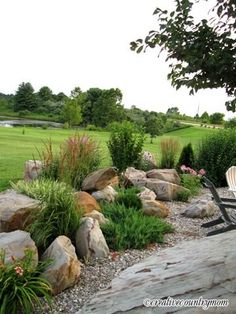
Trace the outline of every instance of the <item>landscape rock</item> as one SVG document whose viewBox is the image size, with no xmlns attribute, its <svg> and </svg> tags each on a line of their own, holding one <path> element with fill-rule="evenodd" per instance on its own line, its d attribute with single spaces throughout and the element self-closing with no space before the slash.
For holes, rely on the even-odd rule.
<svg viewBox="0 0 236 314">
<path fill-rule="evenodd" d="M 91 212 L 84 215 L 84 217 L 90 217 L 97 220 L 99 224 L 99 225 L 104 224 L 110 221 L 108 220 L 110 219 L 105 218 L 103 214 L 102 213 L 95 210 L 91 211 Z"/>
<path fill-rule="evenodd" d="M 4 232 L 0 233 L 0 250 L 4 250 L 5 252 L 5 262 L 8 263 L 12 262 L 12 256 L 16 259 L 22 259 L 26 256 L 25 255 L 26 250 L 31 250 L 33 253 L 33 260 L 35 264 L 35 267 L 38 263 L 38 251 L 34 241 L 31 238 L 29 233 L 24 231 L 18 230 L 15 231 L 9 232 Z"/>
<path fill-rule="evenodd" d="M 97 258 L 102 258 L 107 257 L 109 253 L 109 249 L 103 234 L 99 226 L 99 224 L 97 220 L 89 217 L 86 217 L 81 219 L 81 224 L 79 228 L 76 233 L 76 249 L 79 256 L 80 257 L 86 260 Z"/>
<path fill-rule="evenodd" d="M 157 165 L 156 160 L 154 156 L 151 152 L 147 151 L 144 151 L 142 157 L 142 161 L 144 165 L 147 169 L 153 169 L 157 167 Z"/>
<path fill-rule="evenodd" d="M 41 171 L 42 171 L 43 165 L 42 161 L 38 160 L 29 160 L 25 162 L 24 175 L 24 180 L 29 181 L 34 180 L 38 178 Z"/>
<path fill-rule="evenodd" d="M 154 192 L 149 189 L 145 187 L 143 189 L 138 195 L 139 196 L 141 200 L 155 200 L 156 198 L 156 196 L 155 192 Z"/>
<path fill-rule="evenodd" d="M 82 209 L 85 215 L 86 214 L 91 212 L 94 210 L 101 211 L 101 207 L 100 206 L 94 197 L 92 196 L 88 193 L 83 191 L 80 191 L 75 193 L 75 197 L 78 207 Z"/>
<path fill-rule="evenodd" d="M 236 294 L 236 255 L 235 244 L 236 230 L 201 239 L 182 242 L 174 247 L 165 249 L 128 268 L 113 279 L 111 284 L 107 289 L 99 291 L 93 298 L 89 300 L 77 314 L 88 314 L 92 313 L 101 314 L 129 313 L 136 314 L 146 313 L 149 314 L 156 313 L 160 314 L 169 313 L 199 314 L 206 313 L 235 313 L 236 303 L 235 292 Z M 162 307 L 145 307 L 142 302 L 146 299 L 161 299 L 163 301 L 169 297 L 177 300 L 190 299 L 228 299 L 230 304 L 226 307 L 209 307 L 207 311 L 201 307 L 172 307 L 168 306 Z"/>
<path fill-rule="evenodd" d="M 109 184 L 110 186 L 115 187 L 119 185 L 119 177 L 117 174 L 115 177 L 111 179 Z"/>
<path fill-rule="evenodd" d="M 155 200 L 144 200 L 142 201 L 143 209 L 142 209 L 144 213 L 145 214 L 149 216 L 156 216 L 160 218 L 165 218 L 169 215 L 170 211 L 169 208 L 162 203 Z"/>
<path fill-rule="evenodd" d="M 118 193 L 115 190 L 111 185 L 109 185 L 103 189 L 99 191 L 96 191 L 91 194 L 97 201 L 102 201 L 113 202 Z"/>
<path fill-rule="evenodd" d="M 24 230 L 27 223 L 27 219 L 32 211 L 39 208 L 39 202 L 25 195 L 17 193 L 13 190 L 8 190 L 0 193 L 0 232 L 7 232 L 17 230 Z"/>
<path fill-rule="evenodd" d="M 145 173 L 148 178 L 157 179 L 173 183 L 179 185 L 180 185 L 181 181 L 181 180 L 176 170 L 174 169 L 153 169 Z"/>
<path fill-rule="evenodd" d="M 146 174 L 144 171 L 135 169 L 136 168 L 130 167 L 129 168 L 128 167 L 124 173 L 124 180 L 126 181 L 126 185 L 129 186 L 137 186 L 142 187 L 140 186 L 145 186 L 146 178 Z"/>
<path fill-rule="evenodd" d="M 46 270 L 42 273 L 42 277 L 46 278 L 52 286 L 52 293 L 55 295 L 59 293 L 69 287 L 74 286 L 78 282 L 80 275 L 81 268 L 80 263 L 75 252 L 75 249 L 71 242 L 71 240 L 63 235 L 56 238 L 44 253 L 41 260 L 51 259 L 53 260 L 52 264 L 48 266 Z"/>
<path fill-rule="evenodd" d="M 155 192 L 156 195 L 158 200 L 168 201 L 175 200 L 180 192 L 188 191 L 189 190 L 185 188 L 182 186 L 178 185 L 168 182 L 157 179 L 153 179 L 150 178 L 146 179 L 145 186 L 151 190 Z"/>
<path fill-rule="evenodd" d="M 214 215 L 219 209 L 217 205 L 212 201 L 204 200 L 200 200 L 196 202 L 187 207 L 181 214 L 186 217 L 191 218 L 199 218 L 210 217 Z"/>
<path fill-rule="evenodd" d="M 117 171 L 115 170 L 116 169 L 111 167 L 109 168 L 100 169 L 92 173 L 85 178 L 82 184 L 82 190 L 85 191 L 95 191 L 104 189 L 107 186 L 113 181 L 116 176 L 117 178 Z"/>
</svg>

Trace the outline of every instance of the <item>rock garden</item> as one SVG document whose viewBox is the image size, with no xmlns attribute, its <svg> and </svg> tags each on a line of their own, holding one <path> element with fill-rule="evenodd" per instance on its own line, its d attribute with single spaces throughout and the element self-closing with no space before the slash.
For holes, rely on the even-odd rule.
<svg viewBox="0 0 236 314">
<path fill-rule="evenodd" d="M 170 148 L 165 148 L 166 156 L 166 167 L 159 166 L 152 154 L 142 151 L 142 136 L 131 130 L 127 124 L 122 129 L 114 128 L 108 145 L 111 155 L 113 167 L 99 168 L 100 154 L 97 144 L 88 137 L 76 135 L 62 144 L 59 152 L 54 152 L 50 141 L 45 144 L 44 150 L 39 153 L 40 160 L 26 161 L 24 179 L 12 184 L 12 189 L 0 193 L 0 258 L 1 286 L 0 299 L 1 313 L 16 313 L 20 310 L 24 313 L 75 313 L 81 309 L 82 313 L 112 313 L 129 310 L 142 304 L 136 304 L 137 295 L 141 292 L 142 288 L 136 288 L 136 294 L 132 294 L 134 285 L 129 282 L 119 281 L 121 271 L 141 261 L 145 258 L 170 249 L 186 240 L 195 240 L 206 236 L 206 232 L 200 228 L 201 223 L 218 216 L 218 208 L 214 204 L 207 189 L 202 188 L 201 179 L 204 169 L 194 171 L 189 163 L 193 155 L 191 144 L 182 154 L 178 163 L 174 162 L 176 157 Z M 183 254 L 185 261 L 199 253 L 199 259 L 204 250 L 212 245 L 208 242 L 199 242 L 199 252 L 195 252 L 194 243 L 179 249 Z M 135 277 L 137 287 L 142 287 L 142 280 L 149 282 L 150 278 L 142 277 L 148 275 L 153 261 L 149 259 L 149 263 L 137 268 L 134 273 L 140 274 Z M 113 300 L 114 294 L 120 301 L 126 297 L 128 301 L 121 307 L 114 307 L 114 311 L 109 308 L 109 300 Z M 170 295 L 177 295 L 179 285 L 173 284 L 175 292 L 167 290 Z M 230 192 L 226 188 L 220 188 L 220 193 L 227 196 Z M 113 277 L 117 278 L 110 293 L 108 292 Z M 186 284 L 186 291 L 181 294 L 186 296 L 192 286 Z M 99 301 L 92 295 L 101 289 Z M 164 262 L 165 254 L 173 254 L 166 251 L 159 263 Z M 200 278 L 195 280 L 205 288 Z M 220 241 L 214 240 L 215 245 L 219 246 Z M 168 287 L 167 274 L 164 281 Z M 230 235 L 224 241 L 231 241 Z M 219 254 L 212 248 L 212 254 Z M 131 274 L 127 271 L 127 281 Z M 204 264 L 208 258 L 203 256 Z M 177 248 L 173 256 L 179 253 Z"/>
</svg>

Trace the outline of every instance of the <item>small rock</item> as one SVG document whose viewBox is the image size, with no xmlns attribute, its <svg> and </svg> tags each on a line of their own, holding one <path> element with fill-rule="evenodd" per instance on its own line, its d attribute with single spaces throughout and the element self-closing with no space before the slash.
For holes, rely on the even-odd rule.
<svg viewBox="0 0 236 314">
<path fill-rule="evenodd" d="M 155 192 L 154 192 L 149 189 L 145 187 L 143 189 L 138 195 L 139 196 L 141 200 L 155 200 L 156 198 L 156 196 Z"/>
<path fill-rule="evenodd" d="M 145 151 L 143 152 L 142 161 L 146 169 L 153 169 L 157 167 L 157 165 L 156 160 L 154 156 L 151 152 Z"/>
<path fill-rule="evenodd" d="M 143 200 L 142 202 L 143 206 L 143 210 L 144 214 L 148 215 L 149 216 L 156 216 L 162 218 L 164 218 L 168 216 L 170 211 L 169 208 L 162 203 L 155 200 Z"/>
<path fill-rule="evenodd" d="M 38 178 L 42 170 L 43 166 L 43 165 L 42 161 L 38 160 L 29 160 L 25 162 L 24 176 L 24 180 L 29 181 L 34 180 Z"/>
<path fill-rule="evenodd" d="M 111 185 L 108 185 L 108 186 L 101 190 L 93 192 L 91 195 L 98 201 L 103 201 L 112 202 L 114 201 L 117 194 L 118 194 L 115 190 Z"/>
<path fill-rule="evenodd" d="M 190 218 L 199 218 L 210 217 L 214 215 L 217 210 L 219 210 L 218 208 L 213 201 L 201 200 L 200 200 L 189 206 L 181 213 L 184 216 Z"/>
<path fill-rule="evenodd" d="M 95 210 L 91 211 L 91 212 L 84 215 L 84 217 L 89 217 L 97 220 L 99 224 L 99 225 L 104 224 L 110 221 L 108 220 L 110 219 L 105 218 L 103 214 L 102 213 Z"/>
</svg>

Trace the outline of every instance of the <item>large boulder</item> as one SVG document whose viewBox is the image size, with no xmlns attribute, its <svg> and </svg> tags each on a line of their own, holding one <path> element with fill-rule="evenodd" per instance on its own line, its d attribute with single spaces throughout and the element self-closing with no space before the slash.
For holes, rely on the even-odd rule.
<svg viewBox="0 0 236 314">
<path fill-rule="evenodd" d="M 81 268 L 80 263 L 75 252 L 75 249 L 71 242 L 71 240 L 65 236 L 58 236 L 52 243 L 44 253 L 42 257 L 42 260 L 48 259 L 52 259 L 52 264 L 48 266 L 46 270 L 41 275 L 48 280 L 52 287 L 52 293 L 55 295 L 59 293 L 69 287 L 74 286 L 78 282 L 80 275 Z"/>
<path fill-rule="evenodd" d="M 210 217 L 214 215 L 219 209 L 217 205 L 212 201 L 202 200 L 200 200 L 196 202 L 187 207 L 181 214 L 189 218 L 199 218 Z"/>
<path fill-rule="evenodd" d="M 180 185 L 181 181 L 181 180 L 176 170 L 174 169 L 152 169 L 146 173 L 146 175 L 148 178 L 157 179 L 173 183 L 179 185 Z"/>
<path fill-rule="evenodd" d="M 26 251 L 29 250 L 33 252 L 33 260 L 36 266 L 38 262 L 38 251 L 34 241 L 31 238 L 29 233 L 24 231 L 18 230 L 10 232 L 4 232 L 0 233 L 0 250 L 4 250 L 5 252 L 5 262 L 8 263 L 12 262 L 13 258 L 18 259 L 23 259 L 25 256 Z"/>
<path fill-rule="evenodd" d="M 103 234 L 99 226 L 99 224 L 97 220 L 89 217 L 85 217 L 81 219 L 81 224 L 79 228 L 76 233 L 76 248 L 78 255 L 82 258 L 86 260 L 97 258 L 102 258 L 107 257 L 109 253 L 109 249 Z"/>
<path fill-rule="evenodd" d="M 117 176 L 117 171 L 115 170 L 116 169 L 111 167 L 109 168 L 100 169 L 92 173 L 85 178 L 82 184 L 82 190 L 85 191 L 91 191 L 102 190 L 112 182 L 114 181 L 114 180 Z"/>
<path fill-rule="evenodd" d="M 109 185 L 103 189 L 99 191 L 96 191 L 91 194 L 97 201 L 102 201 L 113 202 L 118 193 L 115 190 L 111 185 Z"/>
<path fill-rule="evenodd" d="M 17 230 L 24 230 L 28 218 L 30 213 L 34 210 L 39 209 L 39 202 L 29 197 L 22 194 L 17 193 L 13 190 L 7 190 L 7 191 L 0 193 L 0 232 L 7 232 Z"/>
<path fill-rule="evenodd" d="M 142 203 L 143 207 L 142 209 L 144 214 L 150 216 L 156 216 L 160 218 L 165 218 L 169 215 L 170 211 L 169 208 L 162 203 L 158 201 L 154 200 L 143 200 Z"/>
<path fill-rule="evenodd" d="M 169 201 L 171 201 L 177 199 L 178 195 L 178 193 L 190 191 L 182 186 L 168 182 L 157 179 L 153 179 L 149 178 L 150 179 L 146 179 L 145 186 L 151 190 L 155 192 L 156 195 L 158 200 Z"/>
<path fill-rule="evenodd" d="M 80 191 L 75 193 L 75 197 L 77 204 L 78 208 L 82 209 L 83 213 L 86 214 L 91 212 L 94 210 L 101 211 L 101 208 L 95 198 L 88 193 L 83 191 Z"/>
<path fill-rule="evenodd" d="M 183 242 L 176 246 L 162 250 L 120 273 L 112 282 L 108 289 L 99 291 L 96 296 L 92 297 L 77 314 L 88 314 L 92 313 L 101 314 L 129 313 L 136 314 L 146 313 L 149 314 L 156 313 L 160 314 L 169 313 L 199 314 L 208 313 L 235 313 L 236 305 L 236 256 L 235 243 L 236 231 L 232 231 L 214 236 L 201 239 Z M 188 301 L 188 306 L 168 306 L 171 299 L 191 301 L 191 299 L 195 299 L 198 303 L 194 308 Z M 228 306 L 220 307 L 213 306 L 209 302 L 209 307 L 206 312 L 206 302 L 213 299 L 228 299 Z M 150 300 L 156 300 L 162 302 L 163 306 L 150 306 Z"/>
<path fill-rule="evenodd" d="M 144 171 L 135 169 L 136 168 L 130 167 L 129 168 L 128 167 L 124 173 L 124 179 L 127 186 L 136 186 L 140 187 L 145 186 L 146 178 L 146 174 Z"/>
<path fill-rule="evenodd" d="M 24 180 L 29 181 L 34 180 L 38 178 L 43 168 L 43 164 L 42 161 L 38 160 L 29 160 L 25 162 L 24 175 Z"/>
</svg>

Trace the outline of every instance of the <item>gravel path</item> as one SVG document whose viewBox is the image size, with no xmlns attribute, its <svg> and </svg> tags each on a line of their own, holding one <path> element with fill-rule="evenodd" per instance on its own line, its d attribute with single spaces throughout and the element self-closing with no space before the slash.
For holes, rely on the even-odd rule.
<svg viewBox="0 0 236 314">
<path fill-rule="evenodd" d="M 208 189 L 203 189 L 197 197 L 191 199 L 189 203 L 175 202 L 164 202 L 170 208 L 171 212 L 170 216 L 166 220 L 174 225 L 175 231 L 174 233 L 165 235 L 165 243 L 153 245 L 143 250 L 130 250 L 120 253 L 111 253 L 109 257 L 103 260 L 97 260 L 90 262 L 87 264 L 82 264 L 80 282 L 75 286 L 65 291 L 54 297 L 51 311 L 46 304 L 43 311 L 41 310 L 36 313 L 41 313 L 56 314 L 61 313 L 65 314 L 74 313 L 79 310 L 90 297 L 100 289 L 104 289 L 110 285 L 112 279 L 116 276 L 123 270 L 129 267 L 154 253 L 155 251 L 159 251 L 167 247 L 171 247 L 180 242 L 200 238 L 206 236 L 206 230 L 200 228 L 202 223 L 218 217 L 219 213 L 209 219 L 193 219 L 184 217 L 180 214 L 189 204 L 201 199 L 211 199 L 211 195 Z M 217 190 L 221 196 L 227 197 L 232 197 L 232 194 L 225 188 L 221 188 Z"/>
</svg>

